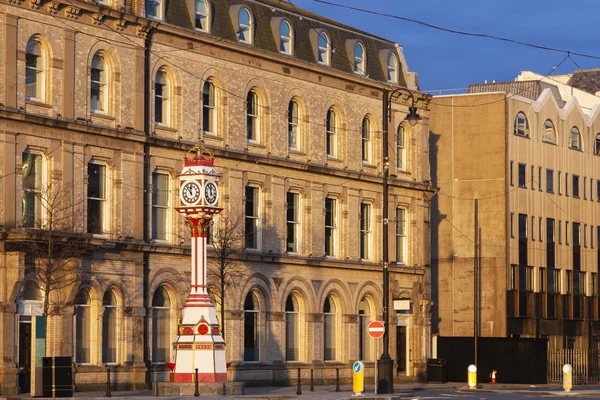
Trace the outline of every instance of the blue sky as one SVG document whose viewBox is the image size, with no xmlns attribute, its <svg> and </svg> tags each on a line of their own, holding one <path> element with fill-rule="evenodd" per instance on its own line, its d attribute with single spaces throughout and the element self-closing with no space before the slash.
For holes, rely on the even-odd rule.
<svg viewBox="0 0 600 400">
<path fill-rule="evenodd" d="M 523 70 L 531 70 L 545 75 L 562 61 L 566 54 L 536 49 L 489 39 L 461 36 L 386 17 L 367 14 L 320 3 L 313 0 L 289 0 L 295 5 L 403 45 L 409 69 L 418 73 L 420 88 L 426 90 L 466 88 L 470 83 L 482 83 L 486 80 L 511 81 Z M 600 36 L 597 29 L 600 13 L 600 0 L 411 0 L 327 0 L 336 3 L 419 20 L 443 27 L 464 31 L 489 34 L 550 47 L 588 54 L 600 57 Z M 583 68 L 600 68 L 600 60 L 571 56 Z M 566 60 L 554 73 L 568 73 L 578 68 L 572 60 Z"/>
</svg>

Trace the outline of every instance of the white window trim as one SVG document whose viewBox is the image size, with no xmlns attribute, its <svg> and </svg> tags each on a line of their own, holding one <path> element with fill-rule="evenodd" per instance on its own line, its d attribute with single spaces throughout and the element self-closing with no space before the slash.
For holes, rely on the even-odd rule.
<svg viewBox="0 0 600 400">
<path fill-rule="evenodd" d="M 211 3 L 207 0 L 194 0 L 194 29 L 198 31 L 203 32 L 210 33 L 212 28 L 211 23 Z M 206 21 L 206 29 L 198 28 L 196 25 L 196 16 L 199 15 L 204 17 Z M 197 4 L 199 2 L 204 2 L 206 11 L 206 15 L 198 11 Z"/>
<path fill-rule="evenodd" d="M 90 110 L 92 114 L 108 115 L 110 107 L 109 106 L 109 94 L 111 87 L 111 70 L 109 65 L 107 61 L 107 57 L 101 52 L 96 52 L 92 58 L 92 64 L 94 57 L 99 56 L 103 61 L 103 65 L 105 73 L 106 78 L 105 82 L 97 81 L 92 80 L 91 67 L 90 70 L 90 78 L 89 76 L 90 90 L 89 98 L 90 104 Z M 104 109 L 96 109 L 92 107 L 92 101 L 91 86 L 93 82 L 97 83 L 100 87 L 104 87 L 104 90 L 102 94 L 102 100 L 104 105 Z"/>
<path fill-rule="evenodd" d="M 363 118 L 361 129 L 361 158 L 363 164 L 372 164 L 373 158 L 372 154 L 373 152 L 373 123 L 370 117 L 368 115 Z M 365 122 L 367 127 L 366 132 L 365 131 Z"/>
<path fill-rule="evenodd" d="M 369 261 L 373 259 L 373 255 L 371 250 L 373 247 L 373 207 L 371 202 L 363 200 L 360 204 L 360 239 L 362 245 L 363 234 L 366 238 L 365 243 L 365 257 L 359 257 L 363 261 Z M 362 209 L 364 204 L 366 205 L 369 213 L 367 223 L 367 229 L 365 230 L 362 229 L 363 215 Z"/>
<path fill-rule="evenodd" d="M 241 7 L 238 12 L 237 25 L 238 29 L 237 30 L 237 38 L 239 43 L 253 44 L 254 29 L 253 25 L 253 16 L 250 10 L 245 7 Z M 239 16 L 243 11 L 247 12 L 249 19 L 248 25 L 243 25 L 240 21 Z M 240 39 L 240 33 L 244 28 L 247 33 L 247 40 Z"/>
<path fill-rule="evenodd" d="M 300 105 L 297 99 L 293 98 L 290 102 L 288 106 L 288 148 L 291 150 L 300 151 L 302 147 L 301 144 L 301 126 L 300 122 L 301 118 L 300 111 Z M 292 116 L 291 121 L 289 116 L 290 106 L 293 102 L 294 105 L 293 110 L 295 110 L 295 115 Z M 295 145 L 292 145 L 291 142 L 292 137 L 295 137 Z M 289 135 L 292 133 L 294 135 Z"/>
<path fill-rule="evenodd" d="M 172 120 L 173 82 L 169 73 L 162 67 L 157 70 L 157 73 L 155 74 L 154 85 L 154 114 L 155 126 L 164 127 L 170 127 L 173 125 Z M 157 95 L 156 90 L 156 79 L 159 73 L 164 74 L 165 80 L 165 84 L 163 90 L 163 95 Z M 162 121 L 156 121 L 156 101 L 159 96 L 162 99 L 163 107 L 166 112 L 163 112 Z"/>
<path fill-rule="evenodd" d="M 248 102 L 246 99 L 246 138 L 247 142 L 257 144 L 261 144 L 261 138 L 262 134 L 261 129 L 261 114 L 262 116 L 261 107 L 261 101 L 260 97 L 257 92 L 252 88 L 248 93 L 248 97 L 251 93 L 253 97 L 253 103 L 255 107 L 255 113 L 251 114 L 248 108 Z M 255 123 L 253 126 L 253 137 L 248 139 L 248 117 L 251 117 Z"/>
<path fill-rule="evenodd" d="M 359 41 L 354 45 L 353 58 L 353 69 L 354 73 L 361 75 L 366 75 L 366 53 L 365 46 Z M 362 57 L 357 57 L 356 50 L 359 46 L 362 50 Z"/>
<path fill-rule="evenodd" d="M 212 80 L 207 80 L 202 88 L 202 117 L 203 127 L 202 125 L 203 134 L 214 136 L 217 136 L 218 128 L 218 103 L 217 90 L 216 86 Z M 209 116 L 209 120 L 211 120 L 213 125 L 211 130 L 207 130 L 204 121 L 204 109 L 208 109 Z M 209 87 L 209 100 L 212 95 L 212 105 L 208 104 L 204 101 L 204 90 L 207 84 Z"/>
<path fill-rule="evenodd" d="M 397 227 L 400 222 L 397 217 L 398 217 L 398 211 L 403 209 L 404 213 L 404 221 L 403 228 L 404 228 L 402 232 L 398 232 L 398 228 L 396 228 L 395 237 L 395 245 L 397 251 L 397 244 L 399 240 L 403 242 L 403 247 L 402 245 L 403 253 L 401 258 L 396 251 L 396 264 L 401 264 L 408 265 L 408 239 L 409 217 L 408 208 L 402 205 L 398 205 L 396 208 L 396 223 Z"/>
<path fill-rule="evenodd" d="M 388 56 L 387 71 L 387 80 L 389 83 L 398 84 L 399 78 L 398 80 L 399 74 L 399 64 L 398 57 L 392 52 L 390 52 Z M 391 63 L 393 59 L 394 63 Z M 390 74 L 393 73 L 393 75 Z"/>
<path fill-rule="evenodd" d="M 408 128 L 403 124 L 399 124 L 397 131 L 396 144 L 396 171 L 408 171 L 407 146 L 407 132 Z M 399 165 L 398 161 L 401 159 L 403 165 Z M 400 138 L 402 138 L 401 144 L 400 142 Z"/>
<path fill-rule="evenodd" d="M 292 26 L 288 20 L 285 19 L 281 21 L 279 28 L 279 52 L 283 54 L 289 55 L 293 55 L 294 40 L 294 36 Z M 282 32 L 284 24 L 288 25 L 289 31 L 289 36 L 284 36 Z M 286 47 L 284 43 L 287 43 L 288 51 L 284 50 Z"/>
<path fill-rule="evenodd" d="M 41 55 L 40 55 L 42 67 L 41 69 L 26 66 L 26 76 L 27 74 L 27 70 L 33 70 L 37 74 L 36 79 L 36 93 L 38 88 L 39 88 L 41 96 L 39 97 L 35 96 L 35 97 L 26 96 L 26 100 L 35 101 L 43 103 L 47 102 L 46 101 L 46 78 L 48 67 L 48 54 L 44 45 L 39 39 L 33 36 L 29 39 L 27 45 L 31 41 L 35 41 L 39 46 L 41 50 Z"/>
<path fill-rule="evenodd" d="M 331 135 L 332 142 L 331 140 L 330 153 L 325 155 L 329 158 L 337 158 L 339 153 L 338 149 L 339 145 L 339 131 L 338 124 L 339 120 L 337 111 L 332 108 L 327 109 L 326 122 L 329 117 L 330 113 L 332 113 L 333 117 L 331 120 L 329 128 L 333 125 L 333 129 L 327 129 L 326 125 L 326 140 L 329 141 Z M 328 144 L 326 142 L 326 150 Z"/>
<path fill-rule="evenodd" d="M 317 60 L 318 64 L 330 66 L 331 58 L 331 41 L 329 36 L 324 30 L 320 30 L 317 34 Z M 319 41 L 322 35 L 324 36 L 326 44 L 324 48 L 320 46 Z M 323 61 L 319 61 L 319 54 L 321 54 L 321 50 L 323 50 L 322 54 L 324 54 Z"/>
</svg>

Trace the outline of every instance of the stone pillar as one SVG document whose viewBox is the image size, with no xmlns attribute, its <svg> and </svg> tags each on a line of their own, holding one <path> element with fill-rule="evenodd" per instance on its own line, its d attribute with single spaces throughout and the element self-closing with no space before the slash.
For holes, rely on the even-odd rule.
<svg viewBox="0 0 600 400">
<path fill-rule="evenodd" d="M 17 308 L 15 303 L 0 303 L 0 336 L 2 339 L 2 343 L 0 346 L 0 395 L 18 395 L 17 378 L 18 369 L 14 353 L 16 336 L 14 336 L 16 320 L 16 314 Z"/>
</svg>

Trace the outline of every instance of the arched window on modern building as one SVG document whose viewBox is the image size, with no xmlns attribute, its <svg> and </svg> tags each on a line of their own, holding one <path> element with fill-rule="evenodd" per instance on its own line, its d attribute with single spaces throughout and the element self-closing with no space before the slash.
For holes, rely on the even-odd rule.
<svg viewBox="0 0 600 400">
<path fill-rule="evenodd" d="M 91 301 L 89 291 L 83 288 L 79 290 L 74 302 L 75 306 L 75 362 L 81 364 L 88 364 L 92 362 L 91 352 L 92 332 L 92 320 Z"/>
<path fill-rule="evenodd" d="M 290 294 L 287 298 L 285 306 L 285 314 L 286 318 L 285 335 L 286 342 L 285 346 L 286 352 L 285 357 L 286 361 L 299 361 L 300 335 L 300 313 L 298 301 L 295 294 Z"/>
<path fill-rule="evenodd" d="M 41 42 L 37 38 L 33 37 L 29 39 L 26 48 L 26 80 L 25 85 L 26 99 L 31 100 L 36 100 L 42 102 L 46 102 L 45 90 L 46 80 L 47 58 L 47 54 Z"/>
<path fill-rule="evenodd" d="M 582 149 L 580 132 L 578 128 L 574 126 L 571 130 L 570 133 L 569 147 L 573 149 L 580 150 Z"/>
<path fill-rule="evenodd" d="M 244 304 L 244 362 L 256 362 L 260 361 L 259 344 L 260 314 L 260 303 L 255 293 L 256 292 L 250 292 L 246 297 Z"/>
<path fill-rule="evenodd" d="M 552 121 L 549 119 L 545 121 L 544 126 L 544 130 L 542 136 L 542 141 L 548 143 L 556 144 L 557 142 L 556 134 L 556 130 L 554 125 Z"/>
<path fill-rule="evenodd" d="M 331 296 L 328 296 L 325 301 L 323 309 L 323 322 L 324 330 L 323 334 L 324 342 L 324 361 L 332 361 L 337 360 L 337 338 L 338 334 L 337 329 L 337 310 L 335 302 Z"/>
<path fill-rule="evenodd" d="M 162 363 L 170 361 L 170 352 L 172 340 L 171 333 L 171 302 L 169 294 L 164 286 L 160 286 L 155 292 L 152 301 L 152 363 Z"/>
<path fill-rule="evenodd" d="M 596 155 L 600 155 L 600 133 L 598 133 L 595 137 L 595 141 L 594 154 Z"/>
<path fill-rule="evenodd" d="M 526 116 L 523 112 L 519 112 L 515 118 L 514 123 L 514 134 L 518 136 L 528 137 L 529 135 L 529 125 L 528 120 Z"/>
<path fill-rule="evenodd" d="M 102 331 L 102 362 L 106 364 L 117 363 L 118 325 L 118 321 L 117 300 L 113 291 L 109 289 L 105 293 L 103 297 Z"/>
</svg>

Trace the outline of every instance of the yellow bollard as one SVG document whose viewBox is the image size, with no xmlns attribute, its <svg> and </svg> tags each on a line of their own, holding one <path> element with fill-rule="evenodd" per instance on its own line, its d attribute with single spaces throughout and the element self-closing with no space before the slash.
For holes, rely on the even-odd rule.
<svg viewBox="0 0 600 400">
<path fill-rule="evenodd" d="M 570 364 L 565 364 L 563 367 L 563 388 L 566 392 L 570 392 L 572 388 L 572 368 Z"/>
<path fill-rule="evenodd" d="M 364 365 L 361 361 L 356 361 L 353 365 L 353 388 L 354 396 L 361 396 L 364 391 Z"/>
<path fill-rule="evenodd" d="M 471 364 L 468 368 L 468 384 L 469 388 L 473 389 L 476 388 L 477 384 L 477 368 L 475 365 Z"/>
</svg>

